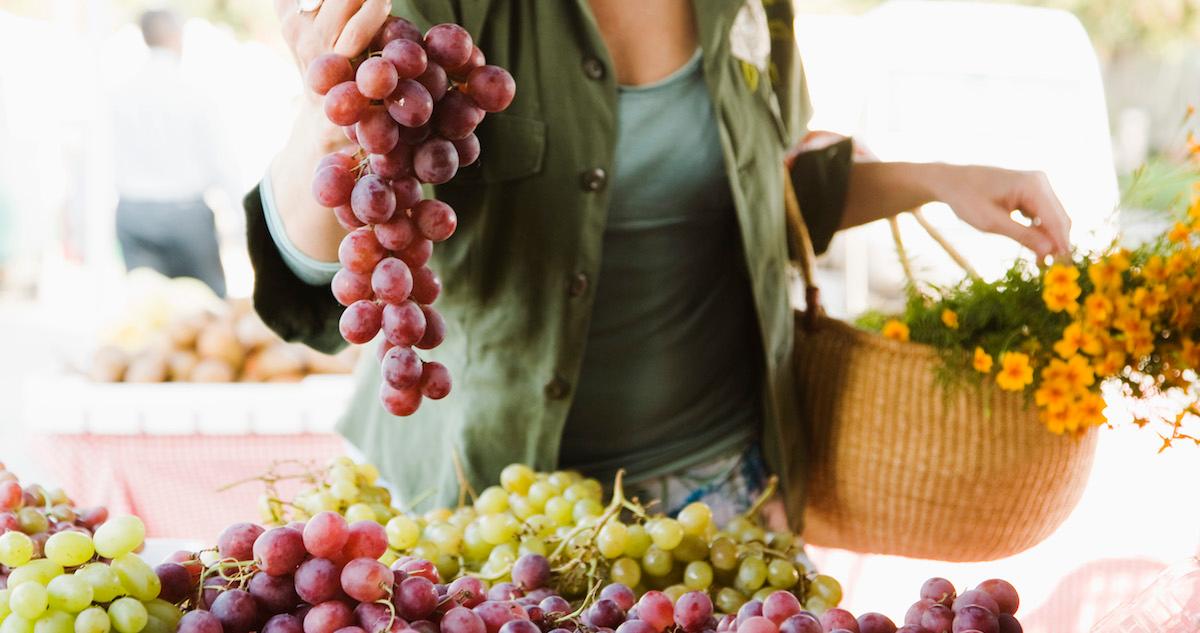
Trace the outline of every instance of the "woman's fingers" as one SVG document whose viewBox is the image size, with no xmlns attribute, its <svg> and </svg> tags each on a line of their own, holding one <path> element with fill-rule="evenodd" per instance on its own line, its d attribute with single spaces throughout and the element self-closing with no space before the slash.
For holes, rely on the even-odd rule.
<svg viewBox="0 0 1200 633">
<path fill-rule="evenodd" d="M 1059 252 L 1054 240 L 1044 231 L 1040 227 L 1024 225 L 1006 216 L 986 228 L 989 231 L 1003 235 L 1018 242 L 1035 253 L 1039 262 L 1049 255 Z"/>
<path fill-rule="evenodd" d="M 356 11 L 349 17 L 333 44 L 333 52 L 348 57 L 357 56 L 365 50 L 383 25 L 390 14 L 392 0 L 351 0 L 354 4 L 359 4 Z"/>
<path fill-rule="evenodd" d="M 316 35 L 321 44 L 328 50 L 333 48 L 335 43 L 350 20 L 363 4 L 363 0 L 325 0 L 317 13 L 313 23 Z"/>
<path fill-rule="evenodd" d="M 1038 172 L 1028 175 L 1029 183 L 1020 189 L 1022 193 L 1019 202 L 1018 210 L 1034 221 L 1034 228 L 1039 229 L 1053 245 L 1053 254 L 1067 254 L 1070 250 L 1070 233 L 1071 221 L 1044 174 Z"/>
</svg>

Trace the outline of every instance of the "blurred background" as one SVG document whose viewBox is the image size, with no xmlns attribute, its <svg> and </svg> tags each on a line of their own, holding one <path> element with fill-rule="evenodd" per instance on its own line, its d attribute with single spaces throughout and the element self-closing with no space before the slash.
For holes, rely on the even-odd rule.
<svg viewBox="0 0 1200 633">
<path fill-rule="evenodd" d="M 288 132 L 302 85 L 279 33 L 272 3 L 223 0 L 3 0 L 0 17 L 0 459 L 26 479 L 64 487 L 84 505 L 101 503 L 145 516 L 152 536 L 209 540 L 230 521 L 255 517 L 253 486 L 217 493 L 218 486 L 264 471 L 272 459 L 325 459 L 344 450 L 330 430 L 348 394 L 350 358 L 322 358 L 272 338 L 245 305 L 253 280 L 244 246 L 241 198 L 259 179 Z M 1039 0 L 973 3 L 951 1 L 797 0 L 797 32 L 816 107 L 812 127 L 854 136 L 885 160 L 972 162 L 1046 171 L 1075 222 L 1074 241 L 1082 248 L 1153 234 L 1191 190 L 1198 172 L 1187 159 L 1184 114 L 1200 97 L 1200 0 Z M 844 583 L 848 608 L 900 616 L 916 595 L 896 595 L 893 587 L 915 588 L 928 575 L 947 576 L 960 586 L 997 576 L 1011 579 L 1021 591 L 1027 632 L 1080 632 L 1170 564 L 1200 551 L 1200 449 L 1181 445 L 1159 456 L 1157 436 L 1126 429 L 1104 432 L 1092 480 L 1076 512 L 1048 542 L 1014 558 L 985 564 L 948 564 L 817 549 L 812 558 Z M 829 310 L 842 317 L 898 304 L 904 283 L 886 223 L 839 234 L 819 271 Z M 152 235 L 136 220 L 165 204 L 199 223 L 176 248 L 194 255 L 197 280 L 176 280 L 129 266 L 153 261 Z M 1014 245 L 976 233 L 933 206 L 925 212 L 985 276 L 996 274 L 1022 255 Z M 901 220 L 902 236 L 922 282 L 951 283 L 962 274 L 909 217 Z M 141 25 L 144 11 L 160 9 L 162 21 Z"/>
</svg>

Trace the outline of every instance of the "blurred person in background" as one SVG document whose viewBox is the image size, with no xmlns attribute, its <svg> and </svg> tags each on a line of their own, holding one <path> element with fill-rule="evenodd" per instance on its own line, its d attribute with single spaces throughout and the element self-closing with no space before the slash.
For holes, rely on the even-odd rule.
<svg viewBox="0 0 1200 633">
<path fill-rule="evenodd" d="M 216 134 L 201 92 L 192 86 L 181 69 L 182 31 L 179 17 L 167 10 L 152 10 L 141 15 L 140 26 L 149 54 L 141 69 L 115 92 L 113 100 L 114 163 L 119 201 L 116 215 L 117 235 L 127 270 L 145 266 L 170 277 L 193 277 L 205 283 L 223 298 L 226 288 L 213 212 L 204 201 L 205 190 L 226 182 Z"/>
</svg>

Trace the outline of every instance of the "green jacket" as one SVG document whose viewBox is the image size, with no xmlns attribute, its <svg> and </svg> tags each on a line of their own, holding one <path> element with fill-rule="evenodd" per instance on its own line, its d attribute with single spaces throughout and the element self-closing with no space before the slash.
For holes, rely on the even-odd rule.
<svg viewBox="0 0 1200 633">
<path fill-rule="evenodd" d="M 459 489 L 452 458 L 457 452 L 470 482 L 477 490 L 496 481 L 503 466 L 520 461 L 542 470 L 554 469 L 586 340 L 608 204 L 607 181 L 614 159 L 617 89 L 609 57 L 585 0 L 394 0 L 394 11 L 424 27 L 445 21 L 465 25 L 491 62 L 510 69 L 517 82 L 517 97 L 506 112 L 488 116 L 477 132 L 483 149 L 481 160 L 435 192 L 459 212 L 456 236 L 436 248 L 432 265 L 445 287 L 437 305 L 449 324 L 445 344 L 426 355 L 447 365 L 455 381 L 452 395 L 441 401 L 427 401 L 414 416 L 400 420 L 387 414 L 378 403 L 379 370 L 372 350 L 360 369 L 358 390 L 340 428 L 398 488 L 405 502 L 421 498 L 440 505 L 454 504 Z M 799 463 L 792 374 L 793 319 L 788 294 L 788 253 L 782 197 L 784 151 L 803 133 L 810 108 L 794 41 L 789 0 L 694 0 L 704 71 L 714 104 L 758 318 L 765 372 L 763 447 L 770 465 L 786 483 Z M 256 271 L 255 306 L 268 324 L 283 336 L 329 352 L 343 346 L 336 326 L 341 310 L 326 287 L 307 286 L 287 269 L 267 232 L 257 191 L 246 198 L 250 252 Z M 844 144 L 805 157 L 794 177 L 818 250 L 827 243 L 840 220 L 850 149 Z M 801 485 L 786 486 L 788 504 L 799 509 Z"/>
</svg>

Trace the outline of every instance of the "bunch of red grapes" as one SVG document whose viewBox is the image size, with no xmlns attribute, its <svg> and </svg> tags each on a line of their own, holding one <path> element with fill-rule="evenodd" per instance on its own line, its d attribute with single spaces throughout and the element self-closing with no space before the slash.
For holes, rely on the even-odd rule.
<svg viewBox="0 0 1200 633">
<path fill-rule="evenodd" d="M 441 399 L 450 393 L 451 379 L 445 365 L 423 361 L 413 349 L 435 349 L 445 338 L 445 322 L 432 305 L 441 292 L 441 283 L 428 265 L 434 243 L 449 239 L 458 224 L 452 207 L 436 199 L 423 199 L 422 184 L 442 184 L 454 177 L 460 167 L 472 164 L 480 157 L 480 145 L 474 131 L 487 113 L 503 111 L 515 95 L 515 81 L 505 69 L 485 63 L 484 56 L 465 29 L 451 23 L 434 26 L 423 36 L 411 22 L 394 16 L 385 23 L 365 57 L 355 60 L 329 53 L 312 60 L 307 71 L 307 85 L 324 98 L 325 114 L 358 147 L 353 153 L 339 152 L 327 155 L 320 161 L 313 178 L 313 194 L 320 204 L 333 209 L 339 223 L 349 231 L 338 249 L 342 268 L 332 280 L 332 293 L 346 308 L 340 320 L 341 335 L 352 344 L 365 344 L 383 331 L 381 402 L 392 415 L 407 416 L 418 410 L 423 397 Z"/>
<path fill-rule="evenodd" d="M 10 531 L 19 531 L 29 536 L 33 542 L 33 558 L 42 558 L 44 545 L 51 535 L 61 531 L 78 531 L 90 535 L 97 527 L 108 519 L 108 511 L 105 507 L 77 508 L 61 489 L 48 490 L 37 484 L 21 485 L 16 474 L 8 470 L 0 462 L 0 535 Z M 0 564 L 0 587 L 4 586 L 3 580 L 8 570 Z"/>
</svg>

